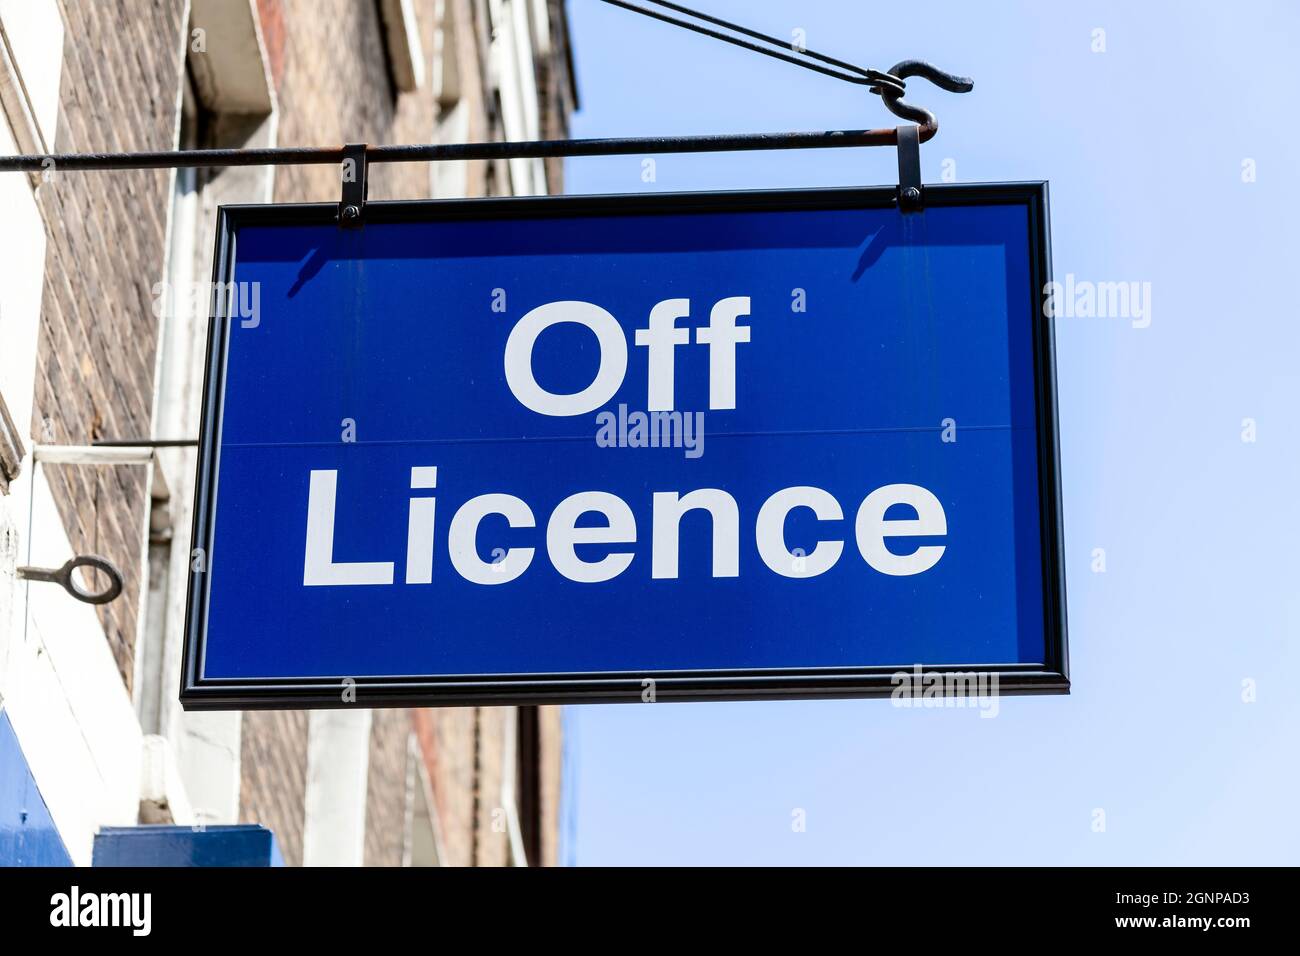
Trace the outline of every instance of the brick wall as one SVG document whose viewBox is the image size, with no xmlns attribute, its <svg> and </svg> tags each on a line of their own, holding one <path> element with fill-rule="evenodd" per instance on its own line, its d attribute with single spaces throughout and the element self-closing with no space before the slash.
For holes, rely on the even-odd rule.
<svg viewBox="0 0 1300 956">
<path fill-rule="evenodd" d="M 503 772 L 507 769 L 503 764 L 503 738 L 505 721 L 514 714 L 512 710 L 485 707 L 478 709 L 479 732 L 476 736 L 476 776 L 469 782 L 475 796 L 475 808 L 473 841 L 474 849 L 474 866 L 504 866 L 509 864 L 509 839 L 501 796 Z"/>
<path fill-rule="evenodd" d="M 445 863 L 454 866 L 473 866 L 475 847 L 475 742 L 479 732 L 479 713 L 477 708 L 459 708 L 455 709 L 415 711 L 414 720 L 431 781 L 436 810 L 442 829 L 446 856 Z"/>
<path fill-rule="evenodd" d="M 560 841 L 563 740 L 561 708 L 556 706 L 538 707 L 539 747 L 540 804 L 539 808 L 541 856 L 540 866 L 558 866 L 560 861 Z"/>
<path fill-rule="evenodd" d="M 430 94 L 395 97 L 387 71 L 376 5 L 345 0 L 257 0 L 279 101 L 281 146 L 349 142 L 410 143 L 431 141 L 437 114 Z M 504 865 L 508 860 L 508 837 L 499 827 L 502 736 L 506 712 L 495 707 L 428 711 L 376 711 L 372 728 L 367 803 L 366 864 L 400 864 L 405 820 L 407 735 L 413 726 L 430 774 L 448 862 L 452 865 Z M 483 5 L 465 0 L 444 0 L 458 28 L 454 36 L 461 72 L 463 103 L 469 114 L 469 141 L 503 137 L 486 88 L 487 30 Z M 543 708 L 543 862 L 555 864 L 558 815 L 559 742 L 558 708 Z M 308 166 L 277 169 L 274 198 L 279 202 L 337 201 L 340 189 L 337 168 Z M 290 761 L 305 750 L 306 719 L 292 729 L 305 739 L 282 735 L 285 728 L 262 722 L 245 722 L 245 760 Z M 426 164 L 381 164 L 369 170 L 371 199 L 428 197 L 431 178 Z M 244 804 L 261 808 L 261 822 L 279 831 L 293 814 L 301 827 L 301 793 L 294 805 L 268 800 L 257 788 L 278 786 L 274 776 L 245 775 Z M 544 78 L 545 136 L 564 137 L 572 99 L 566 73 L 554 68 Z M 468 167 L 468 194 L 484 196 L 506 181 L 504 168 L 478 163 Z M 436 24 L 433 0 L 416 0 L 427 75 L 432 76 Z M 561 165 L 552 163 L 547 169 L 552 191 L 560 191 Z M 557 15 L 557 43 L 568 43 Z"/>
<path fill-rule="evenodd" d="M 396 96 L 387 69 L 376 5 L 348 0 L 259 0 L 263 31 L 277 84 L 280 146 L 351 142 L 398 143 L 431 142 L 436 116 L 432 95 Z M 424 741 L 437 741 L 425 750 L 434 769 L 431 775 L 450 864 L 504 863 L 504 836 L 492 832 L 490 814 L 499 802 L 499 751 L 500 718 L 486 717 L 492 739 L 483 737 L 483 714 L 470 708 L 426 716 Z M 366 864 L 392 866 L 401 862 L 406 793 L 405 747 L 413 716 L 411 711 L 376 711 L 372 731 L 367 800 Z M 464 82 L 462 90 L 471 120 L 470 139 L 489 138 L 494 134 L 485 113 L 484 30 L 459 28 L 455 36 Z M 279 202 L 337 201 L 340 188 L 337 168 L 308 166 L 277 169 L 274 198 Z M 369 196 L 374 199 L 427 197 L 430 193 L 430 174 L 426 164 L 382 164 L 370 169 Z M 245 724 L 245 761 L 254 749 L 262 759 L 278 763 L 305 749 L 305 740 L 264 738 L 273 728 L 261 723 Z M 257 786 L 275 787 L 275 779 L 246 775 L 243 801 L 249 810 L 255 805 L 273 811 L 261 821 L 279 831 L 287 813 L 301 819 L 301 794 L 295 806 L 270 805 Z M 436 24 L 433 0 L 419 0 L 416 10 L 428 76 L 432 74 Z M 458 25 L 483 25 L 469 0 L 447 0 Z M 469 193 L 482 195 L 488 187 L 483 163 L 469 169 Z M 487 795 L 482 777 L 485 762 L 492 789 Z"/>
<path fill-rule="evenodd" d="M 390 78 L 377 4 L 352 0 L 258 0 L 259 16 L 279 106 L 279 146 L 358 142 L 428 142 L 434 128 L 434 105 L 428 92 L 398 97 Z M 401 865 L 406 803 L 406 745 L 412 722 L 409 710 L 383 710 L 374 712 L 367 789 L 365 861 L 368 865 Z M 272 797 L 280 784 L 274 772 L 243 775 L 241 802 L 246 818 L 258 820 L 277 831 L 293 825 L 301 831 L 304 797 L 300 791 L 287 801 Z M 306 748 L 307 721 L 302 714 L 291 729 L 259 721 L 245 723 L 243 762 L 249 761 L 251 752 L 271 767 L 294 761 Z M 276 202 L 337 201 L 340 191 L 338 167 L 278 167 L 273 190 Z M 429 173 L 423 164 L 388 164 L 370 170 L 370 198 L 418 198 L 429 196 Z M 434 42 L 434 0 L 417 0 L 416 9 L 428 74 Z"/>
<path fill-rule="evenodd" d="M 162 278 L 171 175 L 161 170 L 58 175 L 38 191 L 49 237 L 32 428 L 41 441 L 69 444 L 149 436 L 158 331 L 151 287 Z M 428 89 L 398 98 L 389 75 L 377 4 L 368 0 L 255 0 L 278 101 L 278 145 L 431 142 L 438 110 Z M 175 143 L 185 3 L 181 0 L 58 0 L 66 28 L 57 149 L 62 152 L 166 150 Z M 449 863 L 461 865 L 505 863 L 509 847 L 494 815 L 501 801 L 501 738 L 506 713 L 497 708 L 376 712 L 372 726 L 365 854 L 367 864 L 400 864 L 404 836 L 407 734 L 415 726 L 431 779 Z M 124 572 L 124 595 L 98 611 L 125 684 L 131 689 L 147 513 L 143 467 L 52 466 L 46 470 L 74 550 L 104 554 Z M 302 712 L 248 712 L 243 718 L 239 817 L 273 828 L 288 864 L 301 863 L 308 721 Z M 500 122 L 487 89 L 485 4 L 466 0 L 442 0 L 453 19 L 469 140 L 501 138 Z M 308 166 L 277 169 L 273 196 L 277 202 L 336 201 L 340 192 L 337 168 Z M 430 194 L 427 164 L 384 164 L 371 170 L 371 198 L 419 198 Z M 568 102 L 560 73 L 554 70 L 543 76 L 545 136 L 563 136 Z M 415 0 L 427 75 L 431 78 L 438 0 Z M 468 166 L 468 194 L 488 195 L 507 181 L 503 164 Z M 547 165 L 553 191 L 558 191 L 559 163 Z"/>
<path fill-rule="evenodd" d="M 564 139 L 568 137 L 569 117 L 577 106 L 576 82 L 570 71 L 570 46 L 566 16 L 564 12 L 564 0 L 551 0 L 548 4 L 549 30 L 553 52 L 549 59 L 542 59 L 538 64 L 538 88 L 541 135 L 543 139 Z M 548 191 L 553 194 L 563 193 L 563 169 L 565 160 L 561 157 L 552 157 L 545 160 Z"/>
<path fill-rule="evenodd" d="M 303 850 L 304 803 L 307 766 L 307 713 L 295 711 L 249 711 L 244 714 L 240 761 L 241 783 L 240 822 L 264 824 L 274 832 L 286 864 L 292 866 L 301 865 Z"/>
<path fill-rule="evenodd" d="M 375 710 L 372 719 L 366 809 L 364 860 L 366 866 L 400 866 L 403 859 L 407 804 L 407 764 L 408 742 L 412 726 L 410 712 L 405 710 Z"/>
<path fill-rule="evenodd" d="M 149 436 L 158 324 L 152 312 L 152 286 L 161 276 L 170 190 L 167 170 L 58 174 L 38 190 L 48 239 L 32 431 L 43 442 L 86 445 L 95 440 Z M 183 3 L 178 0 L 118 0 L 112 3 L 59 2 L 66 29 L 56 149 L 61 152 L 164 150 L 173 145 Z M 130 688 L 141 587 L 146 476 L 141 467 L 51 466 L 46 472 L 74 550 L 104 554 L 123 571 L 124 595 L 98 611 L 124 680 Z"/>
</svg>

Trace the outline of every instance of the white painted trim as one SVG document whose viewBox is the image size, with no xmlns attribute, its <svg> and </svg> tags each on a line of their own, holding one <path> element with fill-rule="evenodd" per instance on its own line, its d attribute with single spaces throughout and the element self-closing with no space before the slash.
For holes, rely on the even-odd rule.
<svg viewBox="0 0 1300 956">
<path fill-rule="evenodd" d="M 74 863 L 89 866 L 95 830 L 104 825 L 135 825 L 139 810 L 143 741 L 135 713 L 95 611 L 51 584 L 21 583 L 23 614 L 13 614 L 0 665 L 0 700 L 8 713 L 36 783 Z M 59 566 L 72 551 L 43 468 L 34 468 L 32 474 L 19 479 L 29 507 L 24 564 Z"/>
<path fill-rule="evenodd" d="M 503 127 L 507 141 L 540 139 L 540 111 L 533 54 L 532 18 L 527 0 L 499 0 L 500 21 L 496 26 L 490 51 L 491 73 L 500 95 Z M 538 195 L 545 192 L 544 162 L 536 158 L 513 158 L 508 161 L 512 195 Z"/>
<path fill-rule="evenodd" d="M 204 821 L 197 817 L 187 798 L 184 783 L 172 749 L 164 737 L 152 734 L 143 735 L 141 781 L 141 802 L 146 801 L 166 810 L 171 823 L 178 825 L 193 825 Z"/>
<path fill-rule="evenodd" d="M 308 752 L 303 839 L 303 866 L 363 866 L 370 737 L 373 713 L 368 709 L 312 711 L 309 716 Z"/>
<path fill-rule="evenodd" d="M 258 115 L 270 115 L 275 109 L 273 85 L 255 0 L 192 0 L 186 36 L 195 83 L 205 105 L 213 112 Z M 193 30 L 203 30 L 204 52 L 193 51 Z"/>
<path fill-rule="evenodd" d="M 153 463 L 156 451 L 150 446 L 85 446 L 38 444 L 33 449 L 33 460 L 46 464 L 73 465 L 141 465 Z"/>
<path fill-rule="evenodd" d="M 533 61 L 549 56 L 552 52 L 552 39 L 550 31 L 548 0 L 526 0 L 530 5 L 534 43 L 533 48 Z"/>
<path fill-rule="evenodd" d="M 33 413 L 34 390 L 46 246 L 46 233 L 40 210 L 30 187 L 24 177 L 0 174 L 0 264 L 0 387 L 11 417 L 30 454 L 32 445 L 28 435 Z M 0 115 L 0 154 L 13 153 L 17 147 Z M 20 473 L 28 471 L 28 464 L 20 466 Z"/>
<path fill-rule="evenodd" d="M 379 4 L 387 51 L 395 84 L 401 92 L 414 92 L 424 84 L 424 57 L 415 12 L 411 0 L 381 0 Z"/>
<path fill-rule="evenodd" d="M 47 478 L 33 450 L 33 461 L 0 499 L 0 702 L 10 719 L 34 779 L 74 864 L 90 865 L 95 831 L 103 825 L 132 825 L 138 820 L 144 743 L 132 705 L 95 611 L 52 584 L 18 581 L 15 565 L 60 566 L 73 552 Z M 0 206 L 5 210 L 0 245 L 0 383 L 15 421 L 24 429 L 31 423 L 46 244 L 45 229 L 29 184 L 18 177 L 0 178 Z M 31 151 L 50 152 L 57 120 L 59 80 L 63 56 L 63 26 L 56 3 L 0 0 L 9 94 L 5 102 L 5 115 L 21 114 L 15 138 L 8 123 L 0 122 L 0 152 Z M 21 92 L 20 110 L 15 110 L 13 96 Z"/>
<path fill-rule="evenodd" d="M 506 815 L 511 866 L 529 866 L 524 846 L 516 796 L 516 788 L 518 768 L 517 747 L 518 725 L 518 707 L 503 708 L 503 728 L 501 782 L 500 800 Z"/>
<path fill-rule="evenodd" d="M 417 734 L 413 730 L 408 734 L 407 757 L 407 784 L 402 867 L 444 866 L 447 858 L 443 833 L 431 782 Z"/>
<path fill-rule="evenodd" d="M 47 154 L 53 152 L 57 125 L 63 54 L 64 25 L 56 2 L 36 0 L 0 0 L 0 98 L 22 152 L 30 154 Z"/>
</svg>

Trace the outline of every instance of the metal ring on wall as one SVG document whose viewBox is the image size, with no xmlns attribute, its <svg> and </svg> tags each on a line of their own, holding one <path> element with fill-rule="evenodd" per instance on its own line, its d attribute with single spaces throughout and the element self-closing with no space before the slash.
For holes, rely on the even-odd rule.
<svg viewBox="0 0 1300 956">
<path fill-rule="evenodd" d="M 77 600 L 94 605 L 106 604 L 117 598 L 123 590 L 123 580 L 120 572 L 112 562 L 99 555 L 88 554 L 75 556 L 56 569 L 23 566 L 16 569 L 17 576 L 28 581 L 56 583 Z M 75 580 L 73 573 L 77 567 L 90 567 L 102 572 L 110 579 L 107 587 L 97 592 L 84 589 Z"/>
</svg>

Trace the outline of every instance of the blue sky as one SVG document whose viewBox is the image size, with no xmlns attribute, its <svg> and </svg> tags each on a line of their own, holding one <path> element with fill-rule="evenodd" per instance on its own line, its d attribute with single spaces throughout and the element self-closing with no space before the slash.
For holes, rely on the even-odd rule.
<svg viewBox="0 0 1300 956">
<path fill-rule="evenodd" d="M 698 0 L 702 9 L 785 38 L 802 27 L 809 48 L 878 69 L 912 57 L 976 78 L 975 92 L 960 97 L 911 80 L 908 97 L 935 110 L 942 130 L 921 152 L 925 181 L 938 181 L 947 159 L 961 182 L 1050 180 L 1054 276 L 1151 283 L 1151 325 L 1136 329 L 1128 318 L 1058 318 L 1057 347 L 1073 693 L 1067 697 L 1003 699 L 997 719 L 981 719 L 976 709 L 898 710 L 885 701 L 630 705 L 568 708 L 565 861 L 580 864 L 1294 864 L 1300 861 L 1300 691 L 1286 675 L 1300 666 L 1300 505 L 1300 329 L 1295 277 L 1300 255 L 1300 139 L 1295 119 L 1300 6 L 1280 3 L 862 3 L 849 0 Z M 573 137 L 805 130 L 895 125 L 877 99 L 866 91 L 590 0 L 569 2 L 582 108 L 573 120 Z M 896 183 L 894 151 L 873 149 L 657 157 L 657 182 L 641 182 L 641 156 L 569 160 L 566 190 L 580 193 Z M 1106 572 L 1092 571 L 1094 548 L 1105 549 Z M 1243 419 L 1254 420 L 1255 442 L 1243 441 Z M 1243 182 L 1243 161 L 1254 160 L 1255 182 Z M 1105 832 L 1094 832 L 1095 810 L 1105 810 Z M 1097 28 L 1105 31 L 1105 52 L 1093 52 Z M 1254 681 L 1255 701 L 1242 700 L 1245 680 Z M 794 811 L 803 810 L 806 830 L 792 828 Z"/>
</svg>

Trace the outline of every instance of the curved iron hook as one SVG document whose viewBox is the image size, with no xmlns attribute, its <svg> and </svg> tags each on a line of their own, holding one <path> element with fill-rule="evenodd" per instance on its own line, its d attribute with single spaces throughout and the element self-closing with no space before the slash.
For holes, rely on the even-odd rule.
<svg viewBox="0 0 1300 956">
<path fill-rule="evenodd" d="M 955 75 L 939 69 L 926 61 L 916 60 L 904 60 L 896 64 L 889 70 L 889 74 L 901 80 L 914 76 L 920 77 L 949 92 L 964 93 L 973 90 L 973 79 Z M 926 141 L 934 136 L 938 128 L 938 122 L 933 113 L 922 107 L 906 102 L 902 99 L 902 92 L 886 85 L 872 90 L 881 96 L 887 108 L 897 116 L 919 124 L 921 141 Z"/>
</svg>

